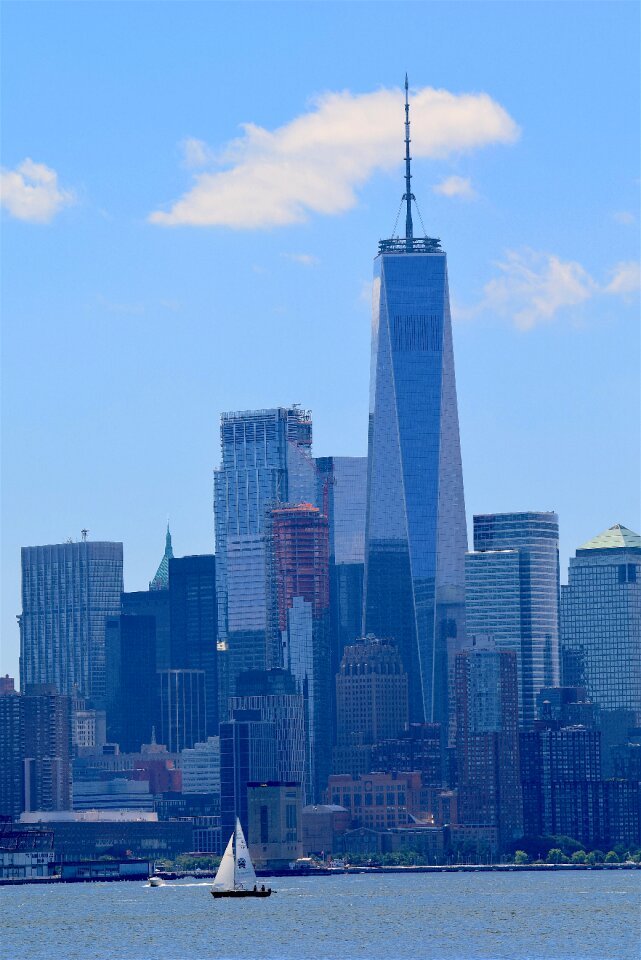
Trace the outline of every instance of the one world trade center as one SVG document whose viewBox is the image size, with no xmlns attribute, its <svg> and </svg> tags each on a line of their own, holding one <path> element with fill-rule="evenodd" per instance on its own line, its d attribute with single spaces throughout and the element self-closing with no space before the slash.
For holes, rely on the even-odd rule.
<svg viewBox="0 0 641 960">
<path fill-rule="evenodd" d="M 410 678 L 410 720 L 440 722 L 445 733 L 450 712 L 454 655 L 464 639 L 464 562 L 467 540 L 446 256 L 438 240 L 413 235 L 408 88 L 405 80 L 406 186 L 403 199 L 406 213 L 405 236 L 380 241 L 374 268 L 369 426 L 364 615 L 364 632 L 395 640 Z"/>
</svg>

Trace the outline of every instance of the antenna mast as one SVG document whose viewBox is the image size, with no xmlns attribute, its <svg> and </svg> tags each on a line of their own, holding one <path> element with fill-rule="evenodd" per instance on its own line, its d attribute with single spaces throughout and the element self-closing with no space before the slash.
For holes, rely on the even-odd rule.
<svg viewBox="0 0 641 960">
<path fill-rule="evenodd" d="M 408 77 L 406 72 L 405 81 L 405 168 L 406 191 L 403 199 L 406 203 L 406 250 L 412 250 L 413 228 L 411 206 L 412 199 L 415 199 L 411 191 L 411 171 L 410 138 L 409 103 L 408 94 Z"/>
</svg>

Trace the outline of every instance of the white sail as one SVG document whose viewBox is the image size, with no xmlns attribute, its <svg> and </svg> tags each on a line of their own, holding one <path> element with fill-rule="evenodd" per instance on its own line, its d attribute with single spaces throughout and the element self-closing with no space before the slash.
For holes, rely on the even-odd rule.
<svg viewBox="0 0 641 960">
<path fill-rule="evenodd" d="M 234 881 L 236 889 L 247 889 L 253 887 L 256 883 L 256 875 L 242 829 L 240 821 L 237 818 L 236 827 L 235 864 L 235 872 Z"/>
<path fill-rule="evenodd" d="M 213 887 L 217 890 L 231 891 L 235 889 L 235 885 L 234 846 L 234 834 L 230 838 L 224 854 L 215 877 Z"/>
</svg>

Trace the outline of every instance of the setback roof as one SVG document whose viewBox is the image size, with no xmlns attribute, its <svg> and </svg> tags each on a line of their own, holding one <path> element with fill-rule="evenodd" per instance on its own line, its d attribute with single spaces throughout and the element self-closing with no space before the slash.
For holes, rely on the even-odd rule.
<svg viewBox="0 0 641 960">
<path fill-rule="evenodd" d="M 613 549 L 622 549 L 641 548 L 641 536 L 621 524 L 616 524 L 579 547 L 576 551 L 590 550 Z"/>
</svg>

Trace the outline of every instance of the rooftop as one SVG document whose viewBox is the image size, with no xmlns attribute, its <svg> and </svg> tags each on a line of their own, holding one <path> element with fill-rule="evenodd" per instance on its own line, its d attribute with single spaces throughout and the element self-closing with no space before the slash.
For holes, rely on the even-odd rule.
<svg viewBox="0 0 641 960">
<path fill-rule="evenodd" d="M 620 549 L 641 549 L 641 536 L 621 524 L 615 524 L 607 530 L 603 532 L 577 548 L 577 552 L 587 550 Z"/>
</svg>

